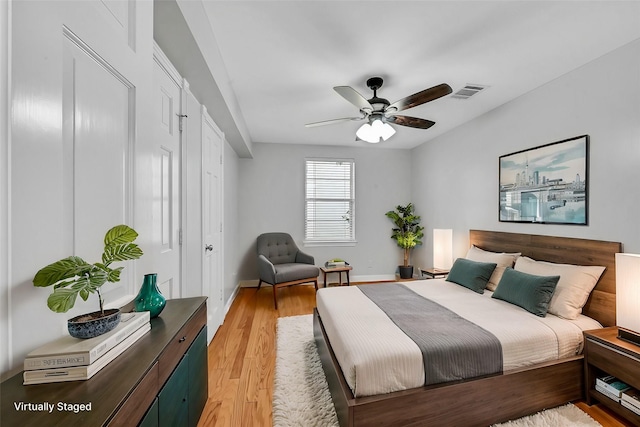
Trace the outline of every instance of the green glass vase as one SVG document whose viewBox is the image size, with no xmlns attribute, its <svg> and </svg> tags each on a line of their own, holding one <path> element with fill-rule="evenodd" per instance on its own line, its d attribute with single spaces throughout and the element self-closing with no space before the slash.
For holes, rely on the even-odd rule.
<svg viewBox="0 0 640 427">
<path fill-rule="evenodd" d="M 157 317 L 163 310 L 166 304 L 166 298 L 161 293 L 157 285 L 157 274 L 155 273 L 144 275 L 142 286 L 139 293 L 134 301 L 135 310 L 136 312 L 149 311 L 151 319 Z"/>
</svg>

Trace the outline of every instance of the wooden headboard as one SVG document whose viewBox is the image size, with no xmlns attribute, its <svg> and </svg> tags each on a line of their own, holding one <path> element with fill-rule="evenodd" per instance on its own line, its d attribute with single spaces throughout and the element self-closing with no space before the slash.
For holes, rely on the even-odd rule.
<svg viewBox="0 0 640 427">
<path fill-rule="evenodd" d="M 537 260 L 578 265 L 598 265 L 606 268 L 590 297 L 583 309 L 583 314 L 595 319 L 605 326 L 614 326 L 616 321 L 616 308 L 615 253 L 622 252 L 622 244 L 618 242 L 613 242 L 584 239 L 477 230 L 469 230 L 470 244 L 485 250 L 496 252 L 520 252 L 524 255 Z"/>
</svg>

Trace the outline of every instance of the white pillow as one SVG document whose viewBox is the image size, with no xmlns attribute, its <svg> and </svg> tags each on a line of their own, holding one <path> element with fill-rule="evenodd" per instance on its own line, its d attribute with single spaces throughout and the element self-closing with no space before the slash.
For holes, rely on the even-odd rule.
<svg viewBox="0 0 640 427">
<path fill-rule="evenodd" d="M 553 314 L 566 319 L 574 320 L 581 314 L 583 306 L 585 305 L 590 294 L 605 269 L 603 266 L 581 266 L 566 264 L 560 264 L 541 261 L 537 261 L 527 257 L 520 257 L 516 262 L 514 269 L 526 273 L 543 276 L 550 276 L 559 275 L 560 277 L 553 296 L 549 304 L 548 313 Z"/>
<path fill-rule="evenodd" d="M 475 246 L 469 247 L 469 249 L 465 258 L 473 261 L 494 263 L 497 265 L 492 274 L 487 284 L 486 288 L 491 291 L 495 291 L 496 288 L 505 271 L 506 267 L 513 267 L 515 261 L 520 255 L 520 253 L 499 253 L 486 251 Z"/>
</svg>

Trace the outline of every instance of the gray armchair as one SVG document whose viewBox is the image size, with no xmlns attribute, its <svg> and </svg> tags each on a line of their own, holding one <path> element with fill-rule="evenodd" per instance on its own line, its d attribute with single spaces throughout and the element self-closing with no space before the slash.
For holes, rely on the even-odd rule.
<svg viewBox="0 0 640 427">
<path fill-rule="evenodd" d="M 318 287 L 317 283 L 319 272 L 319 268 L 315 266 L 313 257 L 300 251 L 290 235 L 286 233 L 275 232 L 261 234 L 257 239 L 259 281 L 258 290 L 264 282 L 273 286 L 274 305 L 277 310 L 277 297 L 276 292 L 278 288 L 305 283 L 314 283 L 316 291 Z"/>
</svg>

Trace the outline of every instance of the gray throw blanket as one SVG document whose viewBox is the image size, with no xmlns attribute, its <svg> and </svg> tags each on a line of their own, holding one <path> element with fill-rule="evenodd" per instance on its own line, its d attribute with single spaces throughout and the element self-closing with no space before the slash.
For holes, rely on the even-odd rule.
<svg viewBox="0 0 640 427">
<path fill-rule="evenodd" d="M 487 375 L 501 373 L 503 365 L 502 350 L 499 340 L 491 333 L 442 306 L 417 294 L 402 284 L 393 284 L 360 285 L 360 290 L 386 313 L 393 322 L 408 336 L 415 342 L 422 352 L 425 371 L 425 385 L 453 381 Z"/>
</svg>

